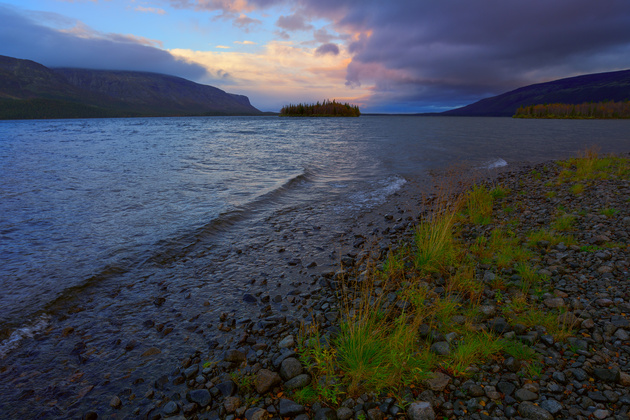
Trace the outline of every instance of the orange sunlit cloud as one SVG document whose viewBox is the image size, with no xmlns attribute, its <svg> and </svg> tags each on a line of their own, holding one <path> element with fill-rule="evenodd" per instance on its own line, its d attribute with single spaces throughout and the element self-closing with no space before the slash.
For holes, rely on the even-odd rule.
<svg viewBox="0 0 630 420">
<path fill-rule="evenodd" d="M 370 92 L 370 88 L 366 86 L 354 88 L 346 85 L 346 70 L 351 58 L 346 49 L 340 49 L 339 55 L 315 55 L 315 49 L 295 45 L 289 42 L 274 41 L 267 44 L 258 53 L 250 53 L 231 51 L 196 51 L 180 49 L 174 49 L 169 52 L 179 58 L 202 65 L 207 68 L 209 73 L 217 78 L 210 83 L 229 92 L 247 92 L 255 107 L 257 98 L 264 98 L 267 103 L 273 104 L 269 111 L 277 111 L 286 103 L 307 102 L 328 99 L 335 99 L 352 101 L 367 96 Z"/>
</svg>

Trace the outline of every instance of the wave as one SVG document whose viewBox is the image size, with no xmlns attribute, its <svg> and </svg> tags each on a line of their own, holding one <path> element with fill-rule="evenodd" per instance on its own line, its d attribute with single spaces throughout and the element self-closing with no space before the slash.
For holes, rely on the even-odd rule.
<svg viewBox="0 0 630 420">
<path fill-rule="evenodd" d="M 0 359 L 4 358 L 10 351 L 18 347 L 21 342 L 22 341 L 27 338 L 31 338 L 36 334 L 45 330 L 50 325 L 50 317 L 47 315 L 41 315 L 35 322 L 30 325 L 15 329 L 7 339 L 0 342 Z"/>
<path fill-rule="evenodd" d="M 373 187 L 375 188 L 365 191 L 361 191 L 350 195 L 350 199 L 347 205 L 351 208 L 366 209 L 381 204 L 391 195 L 400 190 L 407 181 L 403 178 L 396 176 L 377 182 Z"/>
<path fill-rule="evenodd" d="M 187 229 L 151 244 L 143 245 L 144 249 L 128 249 L 123 252 L 116 251 L 111 254 L 121 253 L 112 262 L 99 268 L 86 277 L 77 280 L 74 284 L 59 291 L 36 307 L 32 308 L 31 316 L 40 316 L 39 321 L 32 325 L 25 325 L 20 322 L 15 323 L 7 319 L 2 319 L 1 326 L 7 334 L 11 332 L 10 337 L 0 344 L 0 356 L 19 345 L 20 340 L 31 337 L 45 328 L 44 320 L 47 326 L 55 314 L 60 313 L 69 307 L 88 290 L 106 281 L 111 280 L 146 266 L 163 266 L 184 258 L 193 251 L 199 249 L 211 249 L 213 237 L 231 229 L 234 225 L 251 218 L 280 202 L 283 196 L 316 179 L 315 170 L 303 169 L 300 173 L 288 179 L 279 186 L 258 196 L 249 202 L 218 214 L 203 225 Z"/>
<path fill-rule="evenodd" d="M 496 168 L 508 166 L 508 162 L 501 158 L 498 158 L 491 161 L 488 161 L 479 167 L 481 169 L 496 169 Z"/>
</svg>

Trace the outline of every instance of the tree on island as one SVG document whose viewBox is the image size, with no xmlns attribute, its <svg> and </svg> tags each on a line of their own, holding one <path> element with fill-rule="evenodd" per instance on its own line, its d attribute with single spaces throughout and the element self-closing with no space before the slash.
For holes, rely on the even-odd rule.
<svg viewBox="0 0 630 420">
<path fill-rule="evenodd" d="M 355 105 L 351 105 L 347 103 L 341 103 L 334 101 L 327 100 L 322 103 L 318 102 L 315 104 L 292 104 L 281 107 L 280 116 L 318 117 L 360 117 L 360 112 L 359 107 Z"/>
<path fill-rule="evenodd" d="M 524 106 L 519 107 L 513 117 L 516 118 L 535 118 L 558 119 L 626 119 L 630 118 L 630 101 L 620 102 L 611 101 L 603 102 L 591 103 L 586 102 L 581 104 L 563 104 L 559 103 Z"/>
</svg>

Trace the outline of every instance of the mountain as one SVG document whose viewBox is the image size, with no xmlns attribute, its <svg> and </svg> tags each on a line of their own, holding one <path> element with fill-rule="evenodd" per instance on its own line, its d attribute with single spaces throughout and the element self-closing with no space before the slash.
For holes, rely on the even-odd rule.
<svg viewBox="0 0 630 420">
<path fill-rule="evenodd" d="M 466 106 L 437 114 L 451 116 L 512 116 L 520 106 L 554 103 L 579 104 L 586 102 L 621 101 L 630 100 L 630 70 L 591 74 L 526 86 L 500 95 L 484 99 Z"/>
<path fill-rule="evenodd" d="M 0 56 L 0 119 L 43 118 L 119 117 L 136 116 L 190 116 L 213 115 L 261 115 L 260 111 L 252 106 L 246 96 L 227 93 L 215 87 L 195 83 L 182 78 L 158 73 L 60 68 L 48 68 L 32 61 Z"/>
</svg>

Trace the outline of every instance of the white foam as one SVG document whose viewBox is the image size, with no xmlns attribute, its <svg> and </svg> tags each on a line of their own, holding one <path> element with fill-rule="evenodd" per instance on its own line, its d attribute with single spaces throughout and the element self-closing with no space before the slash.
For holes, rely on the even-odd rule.
<svg viewBox="0 0 630 420">
<path fill-rule="evenodd" d="M 46 315 L 43 315 L 31 325 L 19 328 L 12 332 L 9 338 L 0 343 L 0 359 L 4 358 L 10 351 L 18 347 L 21 341 L 27 338 L 31 338 L 36 334 L 42 331 L 48 327 L 50 323 L 50 317 Z"/>
<path fill-rule="evenodd" d="M 387 198 L 390 195 L 401 189 L 403 185 L 407 182 L 405 179 L 398 177 L 392 177 L 379 183 L 380 185 L 375 189 L 371 191 L 364 191 L 353 194 L 350 198 L 351 203 L 361 208 L 364 207 L 369 207 L 383 203 Z"/>
<path fill-rule="evenodd" d="M 483 169 L 493 169 L 506 166 L 509 164 L 504 160 L 505 159 L 499 158 L 492 161 L 489 161 L 485 163 L 485 164 L 480 167 Z"/>
</svg>

